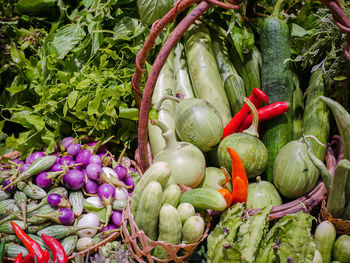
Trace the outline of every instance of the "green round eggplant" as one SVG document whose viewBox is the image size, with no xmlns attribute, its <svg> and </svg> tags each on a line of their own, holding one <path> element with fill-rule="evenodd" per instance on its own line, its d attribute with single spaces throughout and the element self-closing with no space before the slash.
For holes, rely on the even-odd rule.
<svg viewBox="0 0 350 263">
<path fill-rule="evenodd" d="M 282 201 L 280 196 L 274 185 L 267 181 L 261 181 L 261 179 L 258 175 L 257 180 L 257 181 L 258 182 L 249 184 L 248 189 L 248 196 L 246 206 L 249 209 L 258 208 L 262 208 L 270 205 L 274 206 L 278 206 L 282 204 Z"/>
<path fill-rule="evenodd" d="M 335 260 L 341 262 L 341 263 L 350 262 L 350 236 L 348 235 L 341 235 L 336 239 L 333 250 L 333 260 Z"/>
<path fill-rule="evenodd" d="M 319 171 L 310 159 L 307 152 L 307 145 L 301 140 L 291 141 L 285 145 L 278 154 L 275 160 L 273 170 L 273 182 L 275 186 L 282 195 L 288 198 L 297 198 L 309 192 L 316 184 L 319 178 Z"/>
<path fill-rule="evenodd" d="M 203 152 L 207 152 L 213 149 L 213 147 L 219 143 L 223 134 L 223 123 L 219 113 L 213 105 L 204 100 L 196 98 L 183 99 L 177 106 L 175 113 L 175 125 L 177 134 L 182 141 L 188 142 L 198 147 Z"/>
<path fill-rule="evenodd" d="M 226 178 L 224 174 L 219 168 L 213 167 L 206 167 L 205 174 L 205 175 L 200 184 L 198 187 L 205 188 L 211 188 L 215 190 L 218 190 L 222 188 L 225 188 L 232 192 L 231 180 L 224 185 L 222 184 L 225 182 Z"/>
<path fill-rule="evenodd" d="M 231 159 L 229 154 L 226 148 L 230 147 L 236 151 L 240 157 L 242 161 L 248 178 L 253 178 L 263 173 L 267 166 L 268 162 L 268 151 L 264 144 L 256 137 L 249 134 L 243 133 L 233 133 L 222 140 L 219 145 L 217 151 L 218 160 L 219 166 L 224 166 L 228 171 L 232 171 L 231 163 Z"/>
</svg>

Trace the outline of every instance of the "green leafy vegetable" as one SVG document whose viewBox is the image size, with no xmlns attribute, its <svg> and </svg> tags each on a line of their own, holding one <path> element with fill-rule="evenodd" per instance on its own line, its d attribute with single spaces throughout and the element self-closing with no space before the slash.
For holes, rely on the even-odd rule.
<svg viewBox="0 0 350 263">
<path fill-rule="evenodd" d="M 173 6 L 175 1 L 171 0 L 137 0 L 137 5 L 138 7 L 141 20 L 145 25 L 149 25 L 165 15 Z"/>
</svg>

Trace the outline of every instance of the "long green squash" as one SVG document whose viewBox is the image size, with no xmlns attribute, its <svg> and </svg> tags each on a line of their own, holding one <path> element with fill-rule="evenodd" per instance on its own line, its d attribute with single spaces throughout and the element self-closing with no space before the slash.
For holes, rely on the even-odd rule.
<svg viewBox="0 0 350 263">
<path fill-rule="evenodd" d="M 258 48 L 254 46 L 249 52 L 243 54 L 243 62 L 235 49 L 233 48 L 231 53 L 235 67 L 243 80 L 245 85 L 245 90 L 248 97 L 251 94 L 254 87 L 261 88 L 261 73 L 260 75 L 262 64 L 262 58 L 260 52 Z"/>
<path fill-rule="evenodd" d="M 226 42 L 223 36 L 211 30 L 212 42 L 213 51 L 215 56 L 221 77 L 224 83 L 224 87 L 227 97 L 229 101 L 232 113 L 234 115 L 243 107 L 244 103 L 243 98 L 246 97 L 244 82 L 237 72 L 230 58 L 230 53 Z"/>
<path fill-rule="evenodd" d="M 298 77 L 296 73 L 293 73 L 293 82 L 294 86 L 293 95 L 293 103 L 292 107 L 293 111 L 293 131 L 292 129 L 293 135 L 293 140 L 295 140 L 299 139 L 301 135 L 303 118 L 304 108 L 304 102 L 302 89 L 300 87 L 300 82 Z"/>
<path fill-rule="evenodd" d="M 272 16 L 263 19 L 260 25 L 260 38 L 262 57 L 262 69 L 261 73 L 262 79 L 262 89 L 269 97 L 270 103 L 281 101 L 288 101 L 292 106 L 293 80 L 293 74 L 286 60 L 290 58 L 289 43 L 289 31 L 287 23 L 279 18 L 280 10 L 283 0 L 279 0 L 276 4 Z M 285 144 L 292 140 L 292 110 L 279 117 L 270 120 L 263 123 L 261 127 L 263 131 L 263 140 L 269 151 L 269 163 L 266 171 L 268 181 L 272 182 L 272 175 L 274 162 L 277 154 Z"/>
<path fill-rule="evenodd" d="M 225 125 L 230 121 L 232 117 L 229 104 L 220 75 L 212 49 L 212 42 L 208 28 L 201 22 L 197 21 L 186 31 L 184 35 L 187 60 L 191 78 L 196 97 L 206 100 L 214 106 L 218 111 Z"/>
<path fill-rule="evenodd" d="M 193 98 L 195 97 L 192 85 L 188 68 L 187 63 L 184 45 L 181 41 L 179 41 L 176 46 L 174 50 L 174 66 L 175 88 L 175 93 L 181 93 L 184 97 L 185 98 Z"/>
<path fill-rule="evenodd" d="M 326 147 L 329 135 L 330 128 L 329 124 L 329 120 L 330 112 L 328 108 L 319 98 L 319 96 L 324 96 L 326 87 L 325 86 L 322 69 L 319 69 L 312 73 L 306 93 L 306 98 L 305 109 L 303 119 L 303 131 L 304 135 L 312 135 L 316 137 L 324 146 L 321 145 L 311 138 L 306 139 L 309 143 L 312 151 L 317 158 L 323 161 L 325 156 L 326 151 Z"/>
<path fill-rule="evenodd" d="M 174 67 L 174 52 L 172 51 L 169 55 L 158 77 L 157 82 L 155 86 L 154 91 L 152 98 L 152 103 L 154 108 L 156 108 L 161 98 L 167 95 L 175 96 L 175 90 Z M 175 102 L 171 100 L 165 100 L 162 104 L 158 113 L 158 120 L 159 120 L 166 124 L 169 128 L 175 132 Z M 165 146 L 165 142 L 162 136 L 161 130 L 156 126 L 149 123 L 148 128 L 149 138 L 152 154 L 154 156 L 160 152 Z"/>
</svg>

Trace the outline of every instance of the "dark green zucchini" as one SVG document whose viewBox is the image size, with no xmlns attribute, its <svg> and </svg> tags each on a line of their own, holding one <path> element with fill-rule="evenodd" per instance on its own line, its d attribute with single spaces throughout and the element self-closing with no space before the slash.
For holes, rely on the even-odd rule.
<svg viewBox="0 0 350 263">
<path fill-rule="evenodd" d="M 288 101 L 292 106 L 293 82 L 293 74 L 290 68 L 289 63 L 285 61 L 290 59 L 289 42 L 289 31 L 287 23 L 279 18 L 281 0 L 279 0 L 276 5 L 272 16 L 263 19 L 260 25 L 260 39 L 262 58 L 262 67 L 261 74 L 262 90 L 268 95 L 270 103 L 281 101 Z M 266 172 L 268 181 L 272 182 L 272 175 L 274 162 L 277 154 L 285 144 L 292 140 L 292 111 L 288 111 L 281 116 L 265 122 L 261 125 L 263 136 L 263 141 L 269 151 L 269 163 Z"/>
<path fill-rule="evenodd" d="M 234 115 L 243 107 L 244 103 L 243 98 L 246 97 L 245 90 L 244 82 L 237 72 L 231 60 L 230 59 L 229 50 L 226 42 L 224 36 L 221 35 L 212 30 L 211 29 L 212 45 L 214 54 L 216 59 L 220 74 L 224 84 L 225 91 L 231 107 L 232 115 Z"/>
<path fill-rule="evenodd" d="M 306 93 L 306 98 L 305 109 L 303 119 L 303 133 L 306 135 L 312 135 L 316 137 L 324 146 L 321 145 L 311 138 L 306 138 L 309 143 L 312 151 L 317 158 L 323 161 L 325 156 L 326 151 L 326 147 L 329 135 L 330 128 L 329 124 L 329 120 L 330 112 L 326 104 L 322 102 L 319 98 L 319 96 L 324 96 L 326 87 L 325 86 L 323 74 L 322 69 L 319 69 L 312 73 Z"/>
</svg>

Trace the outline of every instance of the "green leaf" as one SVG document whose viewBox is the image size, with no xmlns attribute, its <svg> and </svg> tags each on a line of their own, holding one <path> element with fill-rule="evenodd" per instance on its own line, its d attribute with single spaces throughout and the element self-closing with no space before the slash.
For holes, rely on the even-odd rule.
<svg viewBox="0 0 350 263">
<path fill-rule="evenodd" d="M 137 5 L 142 23 L 146 25 L 150 25 L 151 24 L 162 17 L 172 8 L 174 4 L 174 0 L 137 0 Z"/>
<path fill-rule="evenodd" d="M 119 117 L 121 118 L 133 120 L 138 120 L 138 118 L 139 112 L 137 108 L 129 108 L 124 102 L 119 108 Z"/>
<path fill-rule="evenodd" d="M 89 95 L 85 95 L 79 99 L 75 107 L 75 111 L 79 111 L 78 112 L 82 110 L 88 105 L 89 101 L 90 100 Z"/>
<path fill-rule="evenodd" d="M 92 43 L 91 56 L 95 55 L 99 49 L 103 42 L 103 33 L 101 32 L 92 32 L 95 30 L 102 30 L 101 24 L 100 22 L 96 22 L 94 26 L 91 29 L 92 39 Z M 89 26 L 90 28 L 90 25 Z"/>
<path fill-rule="evenodd" d="M 91 6 L 92 6 L 92 5 L 94 2 L 94 0 L 83 0 L 82 2 L 85 7 L 88 8 Z"/>
<path fill-rule="evenodd" d="M 21 84 L 23 85 L 11 85 L 11 86 L 6 88 L 7 91 L 13 94 L 15 94 L 19 92 L 24 91 L 27 87 L 27 85 L 25 84 Z M 15 83 L 14 81 L 13 84 Z"/>
<path fill-rule="evenodd" d="M 24 53 L 22 50 L 18 50 L 12 43 L 10 50 L 10 54 L 13 61 L 17 64 L 24 64 L 24 63 L 26 60 Z"/>
<path fill-rule="evenodd" d="M 35 127 L 37 131 L 41 131 L 45 126 L 45 123 L 43 119 L 39 116 L 34 114 L 29 114 L 31 115 L 26 116 L 26 120 Z"/>
<path fill-rule="evenodd" d="M 306 30 L 300 26 L 294 23 L 292 23 L 291 36 L 299 37 L 303 37 L 307 35 L 311 35 L 313 34 L 313 30 Z"/>
<path fill-rule="evenodd" d="M 91 80 L 87 78 L 88 79 L 85 79 L 81 81 L 76 85 L 76 89 L 79 90 L 83 90 L 87 88 L 87 86 L 88 88 L 91 82 Z"/>
<path fill-rule="evenodd" d="M 333 78 L 333 80 L 338 81 L 343 81 L 347 79 L 347 77 L 345 76 L 337 76 Z"/>
<path fill-rule="evenodd" d="M 100 222 L 105 223 L 106 211 L 107 211 L 106 208 L 99 208 L 88 202 L 84 200 L 84 208 L 90 212 L 95 213 L 99 218 Z"/>
<path fill-rule="evenodd" d="M 72 109 L 74 106 L 77 100 L 79 93 L 79 91 L 75 90 L 71 92 L 70 93 L 68 96 L 67 100 L 69 109 Z"/>
<path fill-rule="evenodd" d="M 98 111 L 98 110 L 100 106 L 101 102 L 101 94 L 99 92 L 95 92 L 97 93 L 95 97 L 92 101 L 89 102 L 88 107 L 88 114 L 91 115 L 100 113 Z"/>
<path fill-rule="evenodd" d="M 52 45 L 54 48 L 58 59 L 62 59 L 84 38 L 86 34 L 82 27 L 78 24 L 73 24 L 59 30 L 54 36 L 53 38 Z"/>
</svg>

